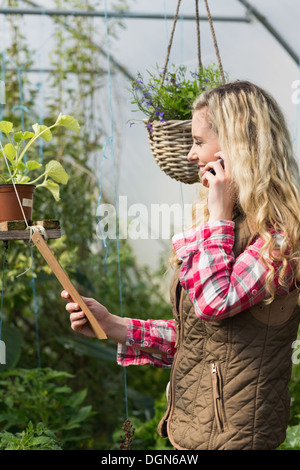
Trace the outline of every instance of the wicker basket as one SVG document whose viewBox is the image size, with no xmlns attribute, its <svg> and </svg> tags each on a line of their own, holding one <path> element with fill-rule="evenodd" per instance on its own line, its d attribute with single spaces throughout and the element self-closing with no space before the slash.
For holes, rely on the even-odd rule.
<svg viewBox="0 0 300 470">
<path fill-rule="evenodd" d="M 151 149 L 157 163 L 162 171 L 172 178 L 187 184 L 192 184 L 200 181 L 198 175 L 199 169 L 197 163 L 188 161 L 187 156 L 193 143 L 191 132 L 191 120 L 179 121 L 181 120 L 172 120 L 164 122 L 156 121 L 151 122 L 152 132 L 147 128 L 149 141 Z M 149 122 L 144 119 L 145 125 Z"/>
</svg>

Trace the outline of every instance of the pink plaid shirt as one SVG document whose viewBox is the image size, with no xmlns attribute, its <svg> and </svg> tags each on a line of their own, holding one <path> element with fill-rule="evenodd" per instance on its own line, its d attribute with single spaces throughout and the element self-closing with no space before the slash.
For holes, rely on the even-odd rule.
<svg viewBox="0 0 300 470">
<path fill-rule="evenodd" d="M 234 238 L 234 221 L 221 220 L 213 223 L 205 223 L 195 228 L 174 236 L 172 240 L 178 259 L 183 260 L 180 272 L 180 283 L 187 292 L 195 308 L 195 315 L 206 321 L 216 321 L 233 316 L 263 300 L 267 294 L 265 284 L 265 280 L 267 272 L 265 264 L 260 259 L 260 251 L 264 243 L 263 239 L 258 236 L 236 259 L 233 252 Z M 119 364 L 125 366 L 133 364 L 139 365 L 146 364 L 158 367 L 171 367 L 175 349 L 175 324 L 173 320 L 148 321 L 127 319 L 128 323 L 126 345 L 119 345 L 117 360 Z M 286 295 L 293 287 L 293 271 L 291 266 L 288 267 L 285 280 L 287 287 L 279 286 L 278 275 L 282 264 L 276 261 L 273 265 L 276 271 L 274 282 L 276 290 L 276 295 Z M 158 354 L 147 353 L 138 349 L 143 346 L 156 349 Z M 277 238 L 278 246 L 281 239 L 274 232 L 273 236 Z"/>
</svg>

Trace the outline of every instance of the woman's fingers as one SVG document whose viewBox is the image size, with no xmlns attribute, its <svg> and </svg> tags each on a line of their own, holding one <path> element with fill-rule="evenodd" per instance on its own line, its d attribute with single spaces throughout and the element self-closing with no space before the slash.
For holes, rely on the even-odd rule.
<svg viewBox="0 0 300 470">
<path fill-rule="evenodd" d="M 71 328 L 75 331 L 80 332 L 84 326 L 88 323 L 88 320 L 85 315 L 82 311 L 78 311 L 70 314 L 70 318 Z"/>
<path fill-rule="evenodd" d="M 73 302 L 73 301 L 70 295 L 67 291 L 63 290 L 61 293 L 61 297 L 65 299 L 65 300 L 69 300 L 69 301 Z"/>
<path fill-rule="evenodd" d="M 62 291 L 61 295 L 64 299 L 68 301 L 65 308 L 70 313 L 81 310 L 80 306 L 75 302 L 73 302 L 73 300 L 68 293 L 69 292 L 63 291 Z"/>
<path fill-rule="evenodd" d="M 91 337 L 95 337 L 95 333 L 79 304 L 72 299 L 68 292 L 64 290 L 60 293 L 62 298 L 67 301 L 66 305 L 66 309 L 70 315 L 71 327 L 72 329 L 85 335 Z M 87 305 L 88 306 L 98 322 L 104 322 L 106 318 L 110 315 L 107 309 L 94 299 L 82 297 L 82 298 Z"/>
<path fill-rule="evenodd" d="M 224 167 L 224 163 L 222 159 L 221 158 L 216 161 L 212 161 L 207 164 L 204 168 L 204 171 L 214 170 L 215 174 L 217 174 L 217 171 L 220 175 L 224 174 L 225 170 Z"/>
<path fill-rule="evenodd" d="M 74 312 L 70 314 L 70 319 L 72 322 L 74 321 L 83 320 L 81 319 L 86 318 L 84 312 L 80 311 L 76 312 Z"/>
<path fill-rule="evenodd" d="M 221 158 L 217 159 L 219 160 L 209 162 L 204 168 L 204 171 L 202 175 L 202 182 L 203 186 L 208 187 L 210 183 L 214 181 L 215 176 L 218 176 L 221 181 L 224 178 L 225 174 L 224 160 Z M 222 152 L 219 152 L 214 155 L 217 156 L 223 156 Z"/>
<path fill-rule="evenodd" d="M 70 315 L 70 319 L 72 328 L 75 330 L 80 328 L 85 324 L 87 323 L 87 319 L 84 313 L 78 304 L 72 301 L 71 297 L 69 295 L 66 291 L 63 291 L 61 295 L 65 300 L 69 300 L 71 301 L 66 304 L 66 309 Z"/>
<path fill-rule="evenodd" d="M 74 312 L 72 311 L 77 311 L 81 310 L 80 306 L 76 303 L 72 302 L 70 302 L 66 304 L 66 310 L 70 313 Z"/>
<path fill-rule="evenodd" d="M 82 311 L 78 312 L 75 312 L 71 314 L 70 315 L 70 320 L 73 325 L 78 324 L 78 325 L 82 325 L 86 323 L 87 321 L 87 319 L 85 315 Z"/>
</svg>

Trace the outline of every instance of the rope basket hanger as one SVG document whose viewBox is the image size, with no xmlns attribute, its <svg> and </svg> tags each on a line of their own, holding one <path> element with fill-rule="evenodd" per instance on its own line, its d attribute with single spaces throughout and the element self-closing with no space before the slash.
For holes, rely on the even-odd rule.
<svg viewBox="0 0 300 470">
<path fill-rule="evenodd" d="M 197 163 L 188 161 L 187 156 L 193 143 L 191 131 L 192 129 L 192 119 L 188 120 L 169 120 L 164 122 L 158 121 L 151 121 L 151 133 L 147 127 L 148 133 L 148 139 L 152 153 L 158 166 L 170 177 L 178 181 L 188 184 L 199 182 L 199 178 L 198 174 L 199 170 Z M 161 87 L 163 84 L 167 69 L 176 25 L 178 17 L 181 0 L 179 0 L 177 6 L 172 29 L 162 76 Z M 225 83 L 225 78 L 215 34 L 207 0 L 204 0 L 218 62 L 223 83 Z M 197 33 L 197 50 L 199 71 L 203 70 L 202 69 L 200 43 L 200 34 L 199 21 L 198 0 L 195 0 Z M 146 125 L 149 121 L 144 120 Z"/>
</svg>

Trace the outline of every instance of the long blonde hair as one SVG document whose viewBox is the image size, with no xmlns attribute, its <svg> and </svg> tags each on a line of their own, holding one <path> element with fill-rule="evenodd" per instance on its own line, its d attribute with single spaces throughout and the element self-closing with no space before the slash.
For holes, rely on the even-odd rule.
<svg viewBox="0 0 300 470">
<path fill-rule="evenodd" d="M 270 261 L 278 261 L 283 263 L 279 275 L 279 282 L 283 286 L 288 263 L 292 262 L 294 267 L 295 285 L 300 278 L 300 255 L 299 251 L 300 235 L 300 183 L 299 168 L 295 159 L 291 140 L 285 119 L 277 103 L 271 95 L 259 87 L 247 81 L 235 81 L 205 92 L 196 100 L 193 107 L 194 111 L 207 106 L 212 129 L 218 134 L 220 147 L 228 159 L 231 175 L 237 189 L 238 199 L 237 204 L 246 216 L 251 232 L 259 234 L 265 240 L 261 252 L 261 258 L 266 264 L 269 269 L 266 279 L 266 287 L 270 295 L 268 302 L 273 300 L 275 291 L 273 283 L 275 272 Z M 282 236 L 283 241 L 279 250 L 276 246 L 276 240 L 270 233 L 270 227 Z M 263 258 L 266 253 L 268 258 Z"/>
</svg>

